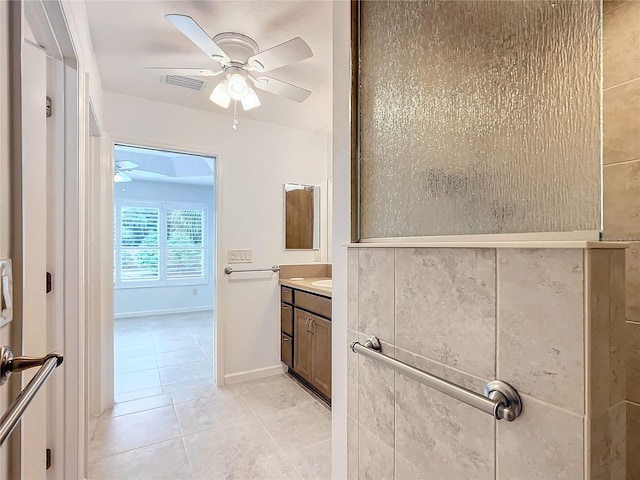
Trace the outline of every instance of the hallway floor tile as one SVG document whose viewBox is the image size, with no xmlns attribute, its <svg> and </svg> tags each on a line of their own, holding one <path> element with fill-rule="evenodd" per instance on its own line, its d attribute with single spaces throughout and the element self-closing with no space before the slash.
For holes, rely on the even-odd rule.
<svg viewBox="0 0 640 480">
<path fill-rule="evenodd" d="M 184 314 L 178 319 L 167 316 L 116 320 L 115 338 L 116 362 L 116 404 L 113 409 L 90 421 L 89 480 L 161 479 L 186 480 L 234 479 L 239 480 L 329 480 L 331 472 L 331 415 L 329 410 L 286 374 L 219 388 L 212 384 L 212 334 L 207 338 L 207 328 L 212 324 L 210 315 Z M 136 356 L 136 344 L 143 350 Z"/>
</svg>

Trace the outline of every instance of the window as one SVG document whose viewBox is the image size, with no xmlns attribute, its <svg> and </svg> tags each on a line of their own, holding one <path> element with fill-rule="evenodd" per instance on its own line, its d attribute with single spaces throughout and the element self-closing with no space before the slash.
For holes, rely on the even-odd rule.
<svg viewBox="0 0 640 480">
<path fill-rule="evenodd" d="M 117 201 L 114 218 L 115 222 L 115 283 L 117 287 L 136 286 L 163 286 L 175 284 L 201 284 L 207 282 L 205 243 L 206 205 L 151 202 Z"/>
</svg>

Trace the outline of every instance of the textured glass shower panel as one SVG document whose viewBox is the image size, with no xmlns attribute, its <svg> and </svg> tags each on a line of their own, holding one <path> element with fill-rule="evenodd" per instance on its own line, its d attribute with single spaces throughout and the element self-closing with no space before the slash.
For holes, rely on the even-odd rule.
<svg viewBox="0 0 640 480">
<path fill-rule="evenodd" d="M 601 229 L 600 102 L 600 8 L 598 1 L 448 1 L 400 2 L 366 1 L 362 3 L 359 101 L 361 124 L 361 238 L 471 234 L 580 231 Z"/>
</svg>

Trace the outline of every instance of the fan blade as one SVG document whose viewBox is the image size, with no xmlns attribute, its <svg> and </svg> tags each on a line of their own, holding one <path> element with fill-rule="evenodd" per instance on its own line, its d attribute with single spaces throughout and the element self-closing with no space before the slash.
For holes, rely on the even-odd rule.
<svg viewBox="0 0 640 480">
<path fill-rule="evenodd" d="M 197 23 L 190 16 L 175 14 L 169 14 L 164 16 L 181 32 L 198 47 L 211 58 L 219 62 L 226 62 L 230 61 L 229 57 Z"/>
<path fill-rule="evenodd" d="M 285 97 L 300 103 L 307 99 L 310 95 L 312 93 L 308 90 L 268 76 L 262 76 L 255 78 L 250 76 L 253 80 L 256 88 L 278 95 Z"/>
<path fill-rule="evenodd" d="M 145 67 L 145 70 L 149 70 L 162 75 L 175 75 L 195 77 L 214 77 L 225 71 L 218 65 L 217 68 L 211 69 L 187 68 L 176 68 L 154 67 Z"/>
<path fill-rule="evenodd" d="M 271 48 L 257 54 L 251 57 L 247 60 L 248 65 L 260 72 L 265 72 L 302 60 L 312 57 L 313 53 L 311 49 L 307 43 L 299 37 L 293 39 Z"/>
<path fill-rule="evenodd" d="M 137 168 L 139 165 L 135 163 L 130 161 L 124 160 L 125 161 L 120 161 L 116 162 L 116 166 L 121 170 L 129 170 Z"/>
<path fill-rule="evenodd" d="M 124 183 L 129 182 L 132 180 L 130 176 L 125 173 L 121 172 L 116 172 L 114 175 L 114 183 Z"/>
</svg>

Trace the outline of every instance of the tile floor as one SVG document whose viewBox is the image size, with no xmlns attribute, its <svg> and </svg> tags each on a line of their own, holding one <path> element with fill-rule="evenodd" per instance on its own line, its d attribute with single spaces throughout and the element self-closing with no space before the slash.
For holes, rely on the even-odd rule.
<svg viewBox="0 0 640 480">
<path fill-rule="evenodd" d="M 90 421 L 89 479 L 105 479 L 265 479 L 325 480 L 331 477 L 331 416 L 329 410 L 286 374 L 220 388 L 212 384 L 212 315 L 197 313 L 116 320 L 115 340 L 116 360 L 116 404 L 113 409 Z"/>
</svg>

